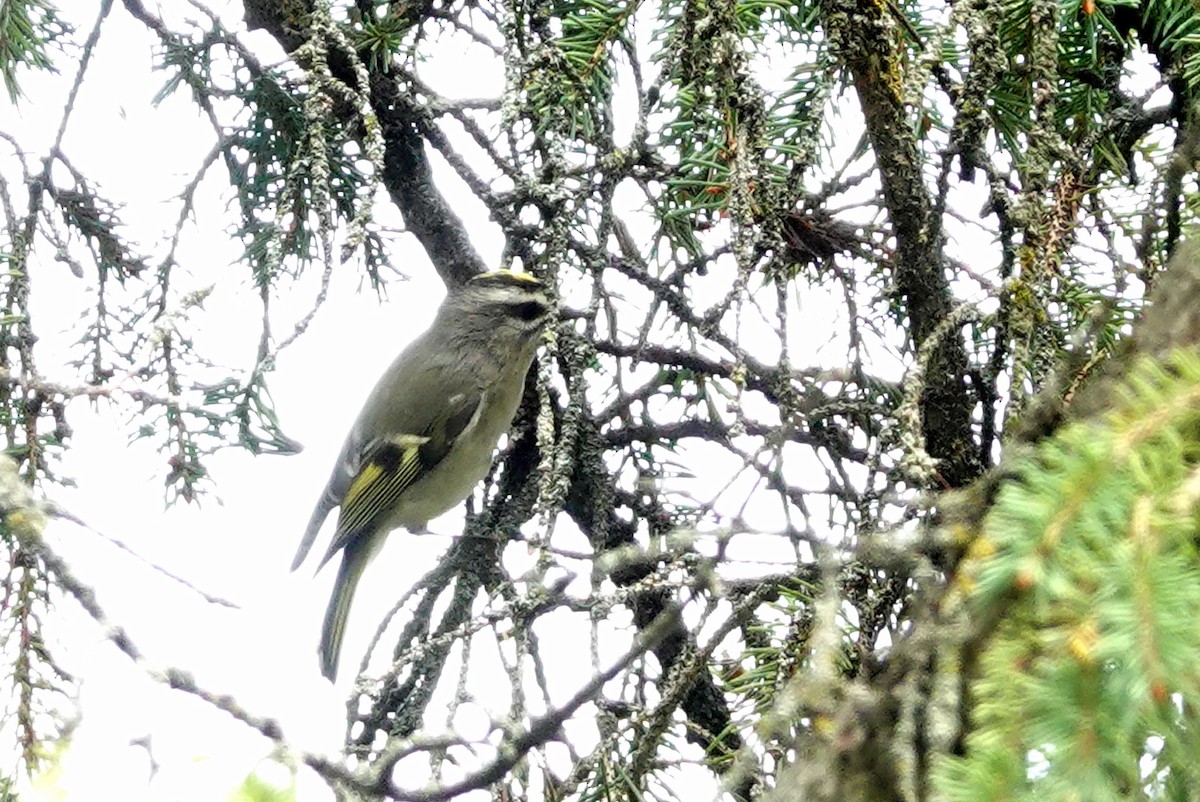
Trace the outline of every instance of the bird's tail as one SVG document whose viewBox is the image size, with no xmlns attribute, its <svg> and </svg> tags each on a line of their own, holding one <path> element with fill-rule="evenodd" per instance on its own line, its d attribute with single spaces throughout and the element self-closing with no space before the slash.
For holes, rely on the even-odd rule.
<svg viewBox="0 0 1200 802">
<path fill-rule="evenodd" d="M 332 682 L 336 677 L 342 641 L 350 608 L 358 582 L 371 556 L 371 551 L 365 538 L 361 538 L 356 542 L 348 543 L 343 551 L 342 559 L 324 619 L 319 649 L 322 674 Z"/>
</svg>

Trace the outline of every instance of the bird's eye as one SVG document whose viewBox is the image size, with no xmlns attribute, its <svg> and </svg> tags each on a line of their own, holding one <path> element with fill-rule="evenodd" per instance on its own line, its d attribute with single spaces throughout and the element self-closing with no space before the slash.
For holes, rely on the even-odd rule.
<svg viewBox="0 0 1200 802">
<path fill-rule="evenodd" d="M 542 304 L 533 301 L 529 301 L 513 305 L 511 309 L 513 315 L 525 321 L 532 321 L 543 315 L 545 308 Z"/>
</svg>

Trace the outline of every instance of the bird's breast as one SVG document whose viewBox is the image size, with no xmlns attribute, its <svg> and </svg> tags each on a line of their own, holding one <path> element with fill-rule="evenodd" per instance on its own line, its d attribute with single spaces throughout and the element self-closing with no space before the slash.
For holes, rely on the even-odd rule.
<svg viewBox="0 0 1200 802">
<path fill-rule="evenodd" d="M 510 427 L 520 401 L 525 379 L 522 373 L 520 381 L 496 385 L 487 390 L 479 411 L 464 429 L 445 457 L 423 478 L 406 490 L 387 527 L 419 528 L 444 513 L 467 497 L 490 468 L 494 451 L 500 438 Z"/>
</svg>

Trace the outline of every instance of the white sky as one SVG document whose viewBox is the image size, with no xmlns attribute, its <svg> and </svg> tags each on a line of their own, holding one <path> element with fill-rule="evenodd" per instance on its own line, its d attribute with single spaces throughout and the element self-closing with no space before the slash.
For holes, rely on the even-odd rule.
<svg viewBox="0 0 1200 802">
<path fill-rule="evenodd" d="M 334 571 L 332 565 L 314 580 L 311 563 L 293 576 L 286 568 L 350 423 L 382 369 L 431 319 L 442 290 L 419 245 L 401 235 L 392 242 L 391 258 L 413 281 L 392 283 L 382 304 L 357 273 L 337 271 L 327 303 L 306 334 L 281 356 L 270 384 L 285 431 L 307 447 L 299 457 L 258 457 L 232 450 L 205 460 L 216 484 L 198 505 L 164 508 L 164 459 L 148 440 L 130 443 L 129 408 L 126 404 L 73 402 L 68 413 L 74 433 L 60 471 L 78 480 L 79 488 L 48 487 L 50 497 L 100 532 L 202 589 L 240 605 L 236 611 L 213 606 L 104 539 L 72 525 L 52 524 L 47 539 L 96 595 L 111 619 L 125 628 L 151 665 L 188 668 L 206 690 L 230 694 L 252 714 L 278 719 L 292 745 L 336 756 L 342 747 L 348 686 L 377 623 L 401 592 L 432 567 L 461 526 L 457 509 L 430 526 L 438 534 L 395 541 L 370 565 L 355 599 L 337 688 L 319 677 L 315 646 Z M 224 798 L 256 769 L 285 786 L 290 778 L 268 762 L 272 745 L 223 713 L 152 682 L 112 646 L 70 603 L 44 627 L 60 664 L 80 679 L 80 723 L 56 771 L 25 791 L 29 798 L 51 800 L 208 800 Z M 105 197 L 126 203 L 121 217 L 153 265 L 180 210 L 174 198 L 213 144 L 208 124 L 181 91 L 156 108 L 148 104 L 166 76 L 150 70 L 153 39 L 117 5 L 107 23 L 62 147 Z M 240 247 L 228 237 L 224 169 L 218 164 L 199 192 L 199 218 L 185 232 L 174 282 L 181 290 L 217 287 L 188 329 L 204 354 L 232 367 L 249 368 L 258 339 L 259 304 L 245 268 L 235 264 Z M 65 366 L 79 333 L 78 314 L 91 306 L 95 275 L 79 280 L 44 255 L 31 278 L 40 367 L 50 380 L 79 383 Z M 2 127 L 39 158 L 53 137 L 74 73 L 24 76 L 25 102 L 16 109 L 0 105 Z M 501 241 L 481 204 L 435 161 L 457 212 L 468 221 L 476 245 L 489 263 L 497 264 Z M 460 53 L 447 52 L 444 64 L 428 64 L 450 96 L 499 95 L 504 76 L 463 65 Z M 319 270 L 313 270 L 273 306 L 277 338 L 307 311 L 316 293 Z M 483 735 L 487 716 L 467 705 L 452 724 L 458 733 Z M 306 770 L 299 777 L 299 800 L 330 799 L 326 785 Z M 587 654 L 587 632 L 556 632 L 562 655 Z M 554 692 L 563 701 L 589 672 L 561 670 Z M 94 8 L 64 8 L 82 40 L 94 21 Z M 376 218 L 397 225 L 395 209 L 382 202 Z M 522 562 L 524 546 L 509 546 L 505 558 Z M 233 26 L 241 3 L 224 8 Z M 156 771 L 142 745 L 148 735 Z"/>
<path fill-rule="evenodd" d="M 313 580 L 310 566 L 293 575 L 286 569 L 350 421 L 378 376 L 404 344 L 431 320 L 441 289 L 418 246 L 401 236 L 394 241 L 393 261 L 415 280 L 391 284 L 384 304 L 348 270 L 337 273 L 328 305 L 305 336 L 283 354 L 270 383 L 285 430 L 307 447 L 297 458 L 262 457 L 231 451 L 206 460 L 216 484 L 200 504 L 164 510 L 164 460 L 146 440 L 130 444 L 129 408 L 123 404 L 74 402 L 68 415 L 75 432 L 60 470 L 78 481 L 78 489 L 47 487 L 50 497 L 103 533 L 206 591 L 241 605 L 238 611 L 215 607 L 97 536 L 70 525 L 52 525 L 47 539 L 96 594 L 112 620 L 125 627 L 152 664 L 191 668 L 206 689 L 233 694 L 252 713 L 278 718 L 295 745 L 332 754 L 341 750 L 348 685 L 374 626 L 400 589 L 429 569 L 450 541 L 447 537 L 412 538 L 403 549 L 387 549 L 364 578 L 347 636 L 341 683 L 334 689 L 318 674 L 315 647 L 333 568 Z M 149 681 L 73 610 L 71 627 L 55 616 L 44 629 L 63 640 L 52 647 L 64 667 L 81 678 L 81 723 L 60 769 L 32 798 L 83 800 L 208 800 L 223 798 L 268 756 L 271 745 L 225 715 Z M 117 4 L 108 22 L 62 148 L 83 173 L 97 180 L 104 196 L 128 202 L 121 216 L 146 253 L 162 255 L 159 231 L 169 231 L 180 205 L 172 200 L 212 145 L 213 134 L 182 91 L 156 109 L 148 104 L 166 76 L 150 72 L 153 40 Z M 234 264 L 238 250 L 225 231 L 223 168 L 217 167 L 201 194 L 199 218 L 180 248 L 182 286 L 217 286 L 194 330 L 203 350 L 242 370 L 251 364 L 257 339 L 258 306 L 245 269 Z M 66 346 L 78 337 L 77 315 L 89 306 L 94 274 L 77 281 L 66 268 L 42 258 L 32 276 L 35 329 L 41 334 L 40 365 L 50 378 L 78 383 L 65 368 Z M 28 100 L 16 110 L 0 105 L 0 125 L 39 157 L 48 145 L 74 74 L 23 77 Z M 278 308 L 277 331 L 284 333 L 313 300 L 319 271 L 313 271 Z M 66 4 L 65 11 L 85 36 L 96 10 Z M 310 776 L 301 781 L 300 800 L 329 798 L 324 785 Z M 148 735 L 159 770 L 151 780 L 147 751 L 132 742 Z M 494 262 L 497 238 L 483 236 L 476 243 Z M 456 532 L 452 519 L 434 531 Z"/>
<path fill-rule="evenodd" d="M 208 690 L 231 694 L 253 714 L 278 718 L 292 744 L 335 755 L 342 745 L 347 689 L 373 629 L 395 598 L 434 565 L 458 528 L 458 510 L 430 526 L 441 535 L 414 537 L 399 533 L 368 569 L 356 599 L 343 652 L 341 683 L 334 689 L 318 675 L 315 645 L 333 574 L 332 566 L 314 580 L 309 566 L 292 576 L 286 569 L 350 422 L 383 368 L 431 319 L 441 290 L 422 250 L 403 235 L 391 242 L 393 262 L 414 280 L 392 284 L 382 305 L 355 273 L 337 270 L 329 301 L 304 337 L 284 352 L 270 381 L 284 431 L 307 447 L 299 457 L 256 457 L 232 450 L 206 460 L 217 485 L 199 504 L 163 510 L 164 459 L 145 441 L 129 444 L 129 409 L 120 404 L 75 402 L 68 417 L 75 431 L 60 472 L 78 480 L 78 489 L 47 487 L 50 496 L 96 529 L 210 593 L 238 603 L 237 611 L 215 607 L 97 536 L 69 525 L 53 525 L 48 538 L 153 664 L 187 667 Z M 78 614 L 70 628 L 52 619 L 45 631 L 64 636 L 53 648 L 64 666 L 81 678 L 81 723 L 57 774 L 33 793 L 32 799 L 210 800 L 223 798 L 268 757 L 271 745 L 222 713 L 151 682 Z M 106 197 L 128 202 L 122 217 L 153 259 L 164 251 L 159 232 L 170 231 L 180 207 L 173 200 L 212 145 L 213 133 L 182 90 L 156 109 L 148 104 L 166 76 L 150 71 L 154 40 L 117 5 L 108 21 L 64 144 L 66 154 Z M 179 287 L 217 287 L 192 327 L 203 352 L 237 368 L 250 367 L 258 337 L 259 303 L 229 235 L 224 169 L 218 164 L 200 193 L 199 218 L 182 241 Z M 89 307 L 94 275 L 79 280 L 44 254 L 32 278 L 40 366 L 50 379 L 76 382 L 61 366 L 79 333 L 77 315 Z M 0 128 L 19 137 L 36 158 L 44 155 L 74 75 L 23 77 L 28 100 L 16 111 L 0 100 Z M 422 68 L 449 97 L 499 96 L 503 72 L 480 68 L 450 49 Z M 840 300 L 812 294 L 801 301 L 809 323 L 792 356 L 800 364 L 846 353 L 834 334 L 833 312 Z M 498 263 L 501 241 L 479 201 L 453 180 L 442 181 L 488 264 Z M 319 270 L 312 270 L 274 306 L 276 336 L 284 336 L 316 295 Z M 94 4 L 63 3 L 82 40 L 94 21 Z M 565 654 L 587 654 L 586 632 L 562 631 L 555 648 Z M 300 800 L 328 800 L 324 784 L 302 772 Z M 565 698 L 587 675 L 564 669 L 558 691 Z M 230 2 L 216 8 L 238 29 L 242 3 Z M 152 779 L 146 749 L 130 743 L 148 735 L 158 770 Z M 266 39 L 249 37 L 267 62 L 279 57 Z M 479 726 L 468 709 L 454 725 L 460 730 Z M 381 202 L 378 216 L 395 224 L 395 210 Z M 505 557 L 519 564 L 524 546 L 509 546 Z M 847 137 L 838 147 L 852 149 L 858 137 Z"/>
</svg>

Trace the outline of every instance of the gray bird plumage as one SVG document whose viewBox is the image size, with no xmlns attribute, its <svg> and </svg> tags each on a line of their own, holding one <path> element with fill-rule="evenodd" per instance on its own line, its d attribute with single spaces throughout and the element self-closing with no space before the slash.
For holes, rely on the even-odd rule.
<svg viewBox="0 0 1200 802">
<path fill-rule="evenodd" d="M 542 284 L 527 275 L 500 271 L 479 275 L 447 296 L 431 326 L 400 354 L 379 380 L 347 436 L 336 465 L 310 519 L 292 565 L 293 571 L 304 561 L 331 510 L 340 506 L 338 526 L 317 570 L 340 550 L 342 560 L 324 621 L 319 651 L 322 673 L 332 681 L 336 676 L 338 657 L 353 594 L 364 569 L 394 527 L 417 528 L 464 500 L 488 470 L 497 441 L 509 428 L 521 398 L 525 377 L 554 307 Z"/>
</svg>

